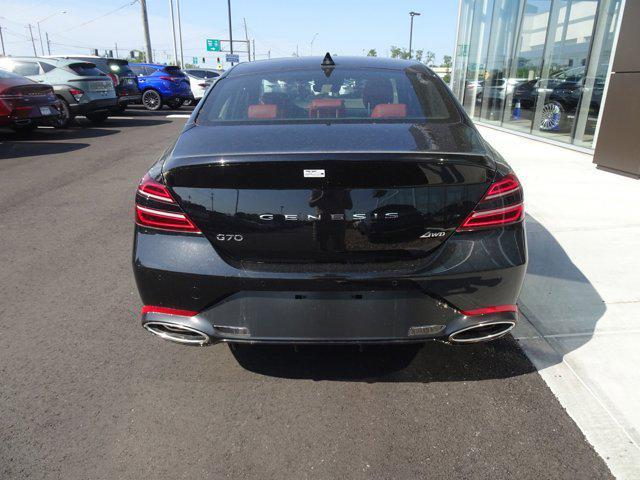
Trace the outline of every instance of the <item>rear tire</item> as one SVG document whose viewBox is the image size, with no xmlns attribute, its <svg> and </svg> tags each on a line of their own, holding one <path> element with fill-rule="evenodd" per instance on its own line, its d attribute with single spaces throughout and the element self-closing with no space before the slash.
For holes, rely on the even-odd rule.
<svg viewBox="0 0 640 480">
<path fill-rule="evenodd" d="M 176 100 L 171 100 L 166 102 L 167 106 L 172 109 L 178 109 L 183 105 L 184 101 L 183 99 L 178 99 Z"/>
<path fill-rule="evenodd" d="M 61 111 L 59 116 L 55 118 L 52 122 L 52 127 L 61 129 L 69 127 L 73 121 L 74 118 L 70 111 L 68 103 L 62 98 L 58 96 L 61 106 Z"/>
<path fill-rule="evenodd" d="M 93 123 L 99 124 L 105 122 L 109 116 L 109 112 L 91 112 L 93 113 L 88 113 L 86 114 L 86 118 Z"/>
<path fill-rule="evenodd" d="M 184 101 L 183 105 L 186 106 L 190 106 L 198 104 L 196 100 L 188 99 Z"/>
<path fill-rule="evenodd" d="M 146 90 L 142 96 L 142 103 L 145 108 L 150 111 L 157 111 L 161 109 L 163 105 L 162 98 L 158 92 L 154 90 Z"/>
</svg>

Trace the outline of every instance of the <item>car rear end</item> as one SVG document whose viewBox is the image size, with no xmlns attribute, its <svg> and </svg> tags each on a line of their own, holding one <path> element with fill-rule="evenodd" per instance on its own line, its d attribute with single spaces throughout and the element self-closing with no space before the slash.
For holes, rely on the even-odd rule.
<svg viewBox="0 0 640 480">
<path fill-rule="evenodd" d="M 0 125 L 9 125 L 17 127 L 26 127 L 34 125 L 48 125 L 60 114 L 58 101 L 51 86 L 43 84 L 39 84 L 22 77 L 0 71 Z"/>
<path fill-rule="evenodd" d="M 113 80 L 103 73 L 92 62 L 70 61 L 58 67 L 65 71 L 67 76 L 64 83 L 68 86 L 66 99 L 73 115 L 84 115 L 98 113 L 109 113 L 117 104 L 117 99 L 114 87 Z"/>
<path fill-rule="evenodd" d="M 138 85 L 137 77 L 131 69 L 127 60 L 108 58 L 106 61 L 108 68 L 107 74 L 112 80 L 117 97 L 118 105 L 123 110 L 127 105 L 134 103 L 139 103 L 141 99 L 141 94 Z"/>
<path fill-rule="evenodd" d="M 154 75 L 157 87 L 162 97 L 163 102 L 185 101 L 194 99 L 190 86 L 189 78 L 179 67 L 173 66 L 162 66 Z"/>
<path fill-rule="evenodd" d="M 421 342 L 432 338 L 464 344 L 503 336 L 517 322 L 516 302 L 526 269 L 523 194 L 518 179 L 500 157 L 484 143 L 454 100 L 445 97 L 444 104 L 430 107 L 432 121 L 412 112 L 417 103 L 401 103 L 405 93 L 400 88 L 373 108 L 363 108 L 364 99 L 312 98 L 348 90 L 347 86 L 372 85 L 369 97 L 384 97 L 380 83 L 389 72 L 345 72 L 343 81 L 324 79 L 322 71 L 310 81 L 295 82 L 270 74 L 260 81 L 262 85 L 292 84 L 290 92 L 312 85 L 311 99 L 304 105 L 307 118 L 280 95 L 271 95 L 273 87 L 232 114 L 233 106 L 223 106 L 233 93 L 227 78 L 216 83 L 177 142 L 142 180 L 136 194 L 136 221 L 133 266 L 143 305 L 141 320 L 146 329 L 163 338 L 185 344 L 202 345 L 214 342 L 319 343 Z M 399 86 L 405 73 L 417 90 L 428 84 L 427 95 L 449 95 L 444 85 L 421 66 L 416 71 L 402 72 L 389 83 Z M 290 118 L 277 116 L 282 108 Z"/>
</svg>

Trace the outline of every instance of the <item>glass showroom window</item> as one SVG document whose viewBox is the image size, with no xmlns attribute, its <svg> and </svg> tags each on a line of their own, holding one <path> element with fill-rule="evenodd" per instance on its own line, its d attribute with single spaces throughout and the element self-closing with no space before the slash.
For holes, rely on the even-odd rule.
<svg viewBox="0 0 640 480">
<path fill-rule="evenodd" d="M 601 0 L 598 10 L 597 24 L 593 38 L 589 64 L 583 84 L 582 96 L 579 103 L 575 132 L 574 144 L 585 147 L 592 147 L 595 132 L 598 120 L 610 63 L 612 59 L 612 51 L 621 8 L 621 0 Z"/>
<path fill-rule="evenodd" d="M 550 17 L 541 77 L 537 89 L 537 100 L 533 123 L 533 133 L 549 137 L 559 141 L 571 142 L 578 106 L 582 93 L 594 23 L 599 0 L 554 0 Z"/>
<path fill-rule="evenodd" d="M 472 118 L 477 118 L 476 106 L 481 102 L 483 89 L 485 81 L 484 76 L 488 48 L 488 44 L 492 15 L 493 0 L 477 0 L 475 3 L 468 53 L 467 67 L 465 73 L 465 90 L 463 102 L 463 106 Z"/>
<path fill-rule="evenodd" d="M 475 4 L 475 0 L 462 0 L 460 8 L 458 23 L 458 34 L 454 64 L 454 72 L 452 84 L 452 91 L 461 102 L 464 98 L 466 84 L 465 79 L 465 73 L 467 69 L 469 54 L 469 48 L 472 26 L 474 8 Z"/>
<path fill-rule="evenodd" d="M 543 58 L 546 34 L 551 6 L 551 0 L 526 0 L 520 23 L 520 33 L 517 40 L 516 49 L 509 76 L 512 79 L 521 79 L 511 91 L 507 92 L 505 100 L 506 106 L 503 118 L 503 126 L 516 130 L 530 133 L 535 111 Z"/>
<path fill-rule="evenodd" d="M 508 66 L 513 54 L 520 7 L 520 2 L 511 0 L 495 0 L 487 60 L 484 75 L 484 86 L 481 96 L 481 103 L 480 118 L 490 123 L 500 123 L 505 104 L 507 94 L 511 93 L 518 80 L 519 79 L 509 76 Z"/>
</svg>

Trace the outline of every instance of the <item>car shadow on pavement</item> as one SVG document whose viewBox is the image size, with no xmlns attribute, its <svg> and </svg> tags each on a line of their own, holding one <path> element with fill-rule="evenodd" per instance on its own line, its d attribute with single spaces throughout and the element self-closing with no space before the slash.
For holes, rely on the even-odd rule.
<svg viewBox="0 0 640 480">
<path fill-rule="evenodd" d="M 40 128 L 30 132 L 21 133 L 7 132 L 0 132 L 0 142 L 3 142 L 3 145 L 14 144 L 19 144 L 51 140 L 51 141 L 87 139 L 100 137 L 117 134 L 121 130 L 92 127 L 86 128 L 76 127 L 64 129 Z"/>
<path fill-rule="evenodd" d="M 460 346 L 434 342 L 412 345 L 365 346 L 361 349 L 356 346 L 309 346 L 240 345 L 230 349 L 238 362 L 246 370 L 269 376 L 296 379 L 379 382 L 433 382 L 472 381 L 513 377 L 537 371 L 514 338 L 510 335 L 488 343 Z M 527 216 L 527 232 L 529 255 L 529 266 L 520 300 L 526 307 L 527 317 L 536 330 L 535 335 L 547 336 L 558 333 L 581 334 L 579 342 L 572 338 L 572 349 L 589 341 L 597 323 L 606 310 L 603 300 L 584 274 L 576 267 L 553 235 L 532 217 Z M 548 355 L 537 352 L 536 365 L 540 368 L 559 362 L 568 351 L 557 352 L 559 345 L 554 345 L 555 351 Z"/>
<path fill-rule="evenodd" d="M 361 349 L 357 346 L 269 346 L 247 345 L 235 346 L 231 350 L 238 363 L 247 370 L 264 375 L 283 378 L 344 381 L 385 382 L 417 382 L 422 383 L 460 381 L 471 381 L 511 377 L 533 372 L 536 370 L 510 335 L 490 343 L 462 346 L 450 345 L 435 341 L 422 344 L 365 346 Z"/>
<path fill-rule="evenodd" d="M 44 142 L 33 142 L 29 141 L 19 142 L 5 142 L 0 140 L 0 160 L 14 159 L 23 157 L 27 157 L 56 154 L 63 154 L 91 146 L 87 143 L 70 143 Z"/>
<path fill-rule="evenodd" d="M 522 340 L 530 343 L 535 351 L 535 362 L 537 367 L 541 369 L 562 361 L 563 356 L 587 343 L 592 338 L 598 322 L 604 315 L 607 308 L 604 300 L 585 274 L 576 266 L 557 239 L 539 222 L 532 215 L 527 215 L 526 220 L 529 261 L 527 273 L 519 299 L 520 310 L 534 328 L 534 332 L 523 332 Z M 546 341 L 556 353 L 552 356 L 544 354 L 542 349 L 531 342 Z"/>
</svg>

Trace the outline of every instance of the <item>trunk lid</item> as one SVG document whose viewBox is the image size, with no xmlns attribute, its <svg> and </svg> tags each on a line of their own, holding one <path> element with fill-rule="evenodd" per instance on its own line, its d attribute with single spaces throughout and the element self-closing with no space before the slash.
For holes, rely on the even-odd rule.
<svg viewBox="0 0 640 480">
<path fill-rule="evenodd" d="M 428 256 L 452 234 L 478 202 L 492 181 L 494 173 L 489 166 L 478 164 L 476 158 L 461 155 L 425 156 L 389 154 L 344 155 L 296 156 L 283 161 L 276 156 L 268 160 L 263 156 L 237 158 L 174 168 L 165 173 L 165 179 L 178 203 L 223 257 L 230 261 L 287 264 L 331 263 L 346 264 L 411 261 Z"/>
</svg>

